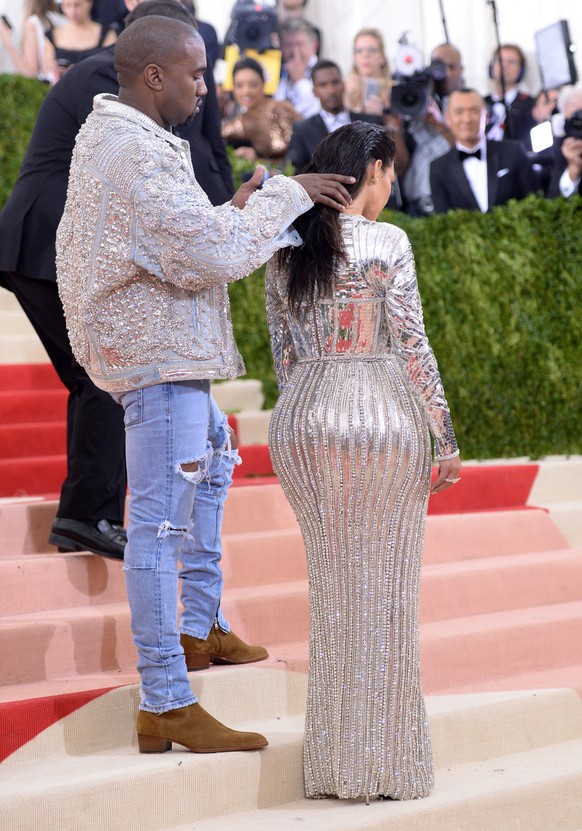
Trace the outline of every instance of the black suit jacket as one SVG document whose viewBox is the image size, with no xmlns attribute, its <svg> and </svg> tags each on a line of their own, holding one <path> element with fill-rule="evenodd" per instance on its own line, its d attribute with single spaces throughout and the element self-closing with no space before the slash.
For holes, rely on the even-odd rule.
<svg viewBox="0 0 582 831">
<path fill-rule="evenodd" d="M 56 280 L 55 253 L 56 231 L 64 209 L 71 158 L 77 133 L 91 111 L 94 95 L 104 92 L 118 94 L 118 84 L 113 62 L 113 46 L 73 66 L 50 91 L 40 108 L 18 179 L 0 216 L 0 272 L 14 272 L 33 279 Z M 220 133 L 220 118 L 212 74 L 205 81 L 209 91 L 200 113 L 194 118 L 191 126 L 178 128 L 174 132 L 189 141 L 197 180 L 215 205 L 229 201 L 234 190 L 230 165 Z"/>
<path fill-rule="evenodd" d="M 299 121 L 294 125 L 286 159 L 292 163 L 296 171 L 300 172 L 310 160 L 314 149 L 329 133 L 321 115 L 317 114 L 309 118 Z M 349 111 L 351 122 L 358 120 L 381 125 L 383 120 L 378 116 Z"/>
<path fill-rule="evenodd" d="M 553 150 L 554 158 L 554 163 L 552 169 L 552 173 L 546 193 L 547 198 L 553 198 L 561 196 L 560 186 L 560 178 L 566 169 L 568 164 L 561 152 L 561 148 L 563 139 L 555 139 Z M 581 193 L 581 182 L 574 193 Z"/>
<path fill-rule="evenodd" d="M 530 163 L 523 147 L 520 143 L 509 141 L 487 141 L 487 161 L 489 209 L 504 204 L 511 199 L 521 199 L 535 190 L 535 182 Z M 448 153 L 432 162 L 430 168 L 431 189 L 435 212 L 443 213 L 453 209 L 480 210 L 456 148 L 452 148 Z"/>
<path fill-rule="evenodd" d="M 536 122 L 532 114 L 532 109 L 535 104 L 535 99 L 527 94 L 520 92 L 511 104 L 506 111 L 506 128 L 503 135 L 504 140 L 516 140 L 522 142 L 528 151 L 532 150 L 530 132 L 532 128 L 536 126 Z M 488 121 L 490 120 L 493 106 L 493 99 L 490 94 L 484 98 L 488 113 Z M 488 133 L 489 124 L 485 132 Z"/>
</svg>

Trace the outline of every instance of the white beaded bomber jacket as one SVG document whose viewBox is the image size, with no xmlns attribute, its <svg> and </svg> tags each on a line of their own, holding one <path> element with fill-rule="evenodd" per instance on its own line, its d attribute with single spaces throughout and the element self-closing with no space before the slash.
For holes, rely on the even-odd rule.
<svg viewBox="0 0 582 831">
<path fill-rule="evenodd" d="M 57 234 L 57 279 L 72 348 L 76 358 L 97 386 L 112 393 L 168 381 L 235 378 L 245 370 L 234 339 L 226 284 L 250 274 L 280 248 L 301 241 L 289 227 L 295 218 L 313 206 L 308 194 L 295 180 L 279 175 L 267 181 L 242 210 L 227 204 L 214 208 L 194 177 L 188 143 L 172 135 L 140 111 L 119 102 L 114 95 L 96 95 L 93 111 L 79 132 L 71 166 L 66 206 Z"/>
</svg>

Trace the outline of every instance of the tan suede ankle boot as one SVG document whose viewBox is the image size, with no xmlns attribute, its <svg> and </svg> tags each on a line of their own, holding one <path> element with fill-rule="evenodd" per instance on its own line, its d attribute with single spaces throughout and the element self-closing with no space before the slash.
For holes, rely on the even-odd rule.
<svg viewBox="0 0 582 831">
<path fill-rule="evenodd" d="M 181 635 L 181 644 L 184 650 L 187 669 L 191 671 L 208 668 L 210 661 L 215 664 L 244 664 L 264 660 L 269 656 L 265 647 L 248 645 L 232 632 L 228 633 L 222 631 L 218 626 L 214 624 L 206 640 L 196 638 L 185 634 Z"/>
<path fill-rule="evenodd" d="M 161 714 L 156 714 L 140 710 L 137 719 L 138 744 L 140 753 L 159 753 L 171 750 L 172 743 L 179 744 L 196 753 L 210 753 L 246 750 L 257 750 L 267 746 L 268 742 L 265 737 L 257 733 L 232 730 L 215 719 L 200 706 L 199 702 L 188 706 L 168 711 Z"/>
</svg>

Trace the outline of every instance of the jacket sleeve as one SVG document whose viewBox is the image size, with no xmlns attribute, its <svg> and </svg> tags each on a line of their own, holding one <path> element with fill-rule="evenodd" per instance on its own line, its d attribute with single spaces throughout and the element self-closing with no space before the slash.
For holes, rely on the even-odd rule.
<svg viewBox="0 0 582 831">
<path fill-rule="evenodd" d="M 426 335 L 412 249 L 406 235 L 402 232 L 393 251 L 386 289 L 387 318 L 393 350 L 404 360 L 409 378 L 418 395 L 427 417 L 429 427 L 434 439 L 436 459 L 443 460 L 456 456 L 459 452 L 436 360 Z"/>
<path fill-rule="evenodd" d="M 293 129 L 287 153 L 286 160 L 291 162 L 297 173 L 300 173 L 301 171 L 309 161 L 311 155 L 306 146 L 305 130 L 300 126 L 303 122 L 298 122 Z"/>
<path fill-rule="evenodd" d="M 214 208 L 200 187 L 190 176 L 176 177 L 172 171 L 156 171 L 136 187 L 133 198 L 132 258 L 136 265 L 154 274 L 157 278 L 187 290 L 197 290 L 238 280 L 248 275 L 267 260 L 280 248 L 290 244 L 289 227 L 295 218 L 311 208 L 313 204 L 306 191 L 293 179 L 279 175 L 267 181 L 262 189 L 251 196 L 243 210 L 228 203 Z"/>
<path fill-rule="evenodd" d="M 431 163 L 430 168 L 430 182 L 431 194 L 435 213 L 446 213 L 450 208 L 448 196 L 441 169 L 441 165 L 435 163 L 442 161 L 438 159 Z"/>
<path fill-rule="evenodd" d="M 279 288 L 280 278 L 274 260 L 270 260 L 267 266 L 265 280 L 265 291 L 267 323 L 269 331 L 274 367 L 280 391 L 286 386 L 291 372 L 297 361 L 297 356 L 291 332 L 288 323 L 288 319 L 284 309 Z"/>
</svg>

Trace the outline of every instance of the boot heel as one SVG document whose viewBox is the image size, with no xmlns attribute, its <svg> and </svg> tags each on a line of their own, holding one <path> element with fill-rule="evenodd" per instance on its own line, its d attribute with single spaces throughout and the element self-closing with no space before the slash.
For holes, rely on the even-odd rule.
<svg viewBox="0 0 582 831">
<path fill-rule="evenodd" d="M 143 736 L 138 734 L 138 745 L 140 753 L 160 753 L 170 751 L 172 747 L 172 742 L 168 740 L 158 737 Z"/>
<path fill-rule="evenodd" d="M 195 671 L 208 669 L 210 665 L 210 655 L 193 653 L 192 654 L 185 656 L 187 669 L 189 671 Z"/>
</svg>

